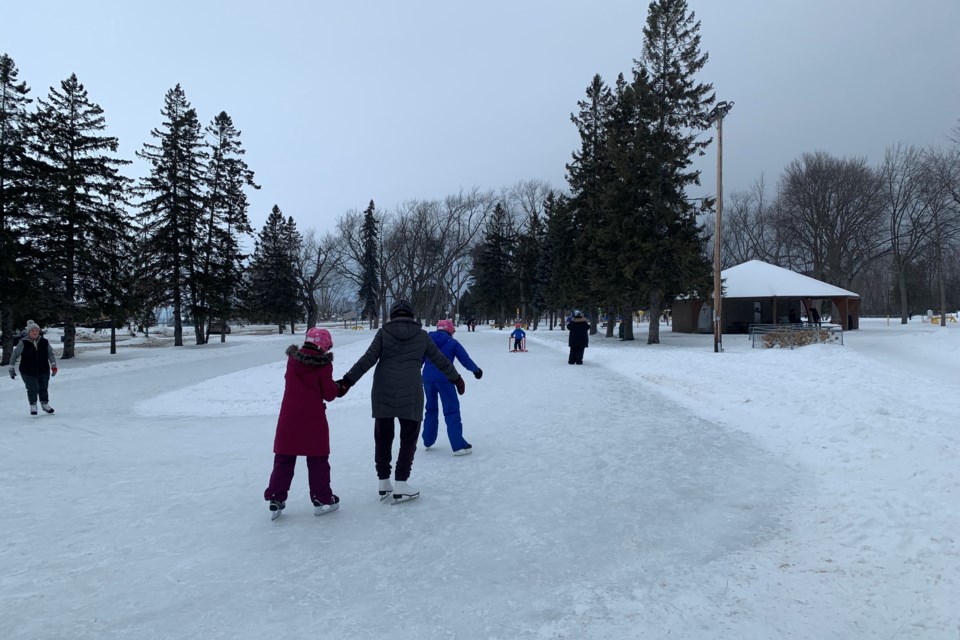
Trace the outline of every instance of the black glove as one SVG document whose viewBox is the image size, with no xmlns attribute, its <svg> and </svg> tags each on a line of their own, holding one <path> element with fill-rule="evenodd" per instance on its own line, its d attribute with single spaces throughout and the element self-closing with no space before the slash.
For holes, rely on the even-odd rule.
<svg viewBox="0 0 960 640">
<path fill-rule="evenodd" d="M 349 389 L 353 384 L 349 379 L 343 378 L 336 381 L 337 386 L 338 384 L 339 390 L 337 395 L 338 399 L 344 397 L 347 393 Z"/>
<path fill-rule="evenodd" d="M 483 370 L 478 368 L 473 374 L 475 378 L 479 380 L 480 379 L 481 379 L 483 374 Z"/>
<path fill-rule="evenodd" d="M 11 379 L 15 379 L 16 377 L 16 373 L 14 367 L 10 366 L 12 367 L 9 367 L 9 374 Z"/>
<path fill-rule="evenodd" d="M 465 382 L 460 375 L 454 383 L 456 387 L 459 396 L 465 394 Z"/>
</svg>

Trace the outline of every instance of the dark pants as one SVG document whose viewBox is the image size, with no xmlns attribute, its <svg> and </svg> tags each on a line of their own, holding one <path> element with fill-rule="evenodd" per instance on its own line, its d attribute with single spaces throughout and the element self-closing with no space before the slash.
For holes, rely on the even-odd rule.
<svg viewBox="0 0 960 640">
<path fill-rule="evenodd" d="M 395 472 L 395 481 L 407 481 L 411 471 L 420 430 L 420 421 L 398 418 L 400 425 L 400 443 Z M 391 474 L 392 448 L 395 432 L 394 418 L 376 418 L 374 432 L 375 442 L 375 462 L 378 479 L 389 479 Z"/>
<path fill-rule="evenodd" d="M 306 456 L 311 500 L 330 505 L 332 501 L 332 493 L 330 483 L 330 473 L 329 456 Z M 269 485 L 264 494 L 265 500 L 273 500 L 286 501 L 293 477 L 297 455 L 275 454 L 274 466 L 270 478 Z"/>
<path fill-rule="evenodd" d="M 50 373 L 35 376 L 33 375 L 21 375 L 24 384 L 26 388 L 29 404 L 35 404 L 38 400 L 38 395 L 41 403 L 49 403 L 48 387 L 50 378 Z"/>
<path fill-rule="evenodd" d="M 585 347 L 570 347 L 570 352 L 568 360 L 568 364 L 582 364 Z"/>
</svg>

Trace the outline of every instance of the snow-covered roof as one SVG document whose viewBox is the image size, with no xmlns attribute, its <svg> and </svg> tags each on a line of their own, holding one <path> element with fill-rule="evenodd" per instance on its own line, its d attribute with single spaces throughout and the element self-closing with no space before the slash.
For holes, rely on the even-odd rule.
<svg viewBox="0 0 960 640">
<path fill-rule="evenodd" d="M 752 260 L 742 264 L 723 270 L 721 276 L 724 282 L 724 298 L 798 297 L 809 298 L 852 297 L 860 298 L 857 294 L 790 270 L 757 260 Z"/>
</svg>

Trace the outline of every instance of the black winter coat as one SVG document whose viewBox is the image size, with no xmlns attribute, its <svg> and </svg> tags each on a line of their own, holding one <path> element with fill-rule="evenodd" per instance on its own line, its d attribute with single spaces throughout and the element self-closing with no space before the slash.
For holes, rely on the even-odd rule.
<svg viewBox="0 0 960 640">
<path fill-rule="evenodd" d="M 452 382 L 461 377 L 452 364 L 440 351 L 419 322 L 406 318 L 399 318 L 386 323 L 377 332 L 367 351 L 345 375 L 344 379 L 354 384 L 372 367 L 376 364 L 371 394 L 372 418 L 403 418 L 418 421 L 423 421 L 424 395 L 421 373 L 424 355 Z"/>
<path fill-rule="evenodd" d="M 584 317 L 577 317 L 567 324 L 567 328 L 569 332 L 568 341 L 568 346 L 572 348 L 587 348 L 589 340 L 589 332 L 591 325 Z"/>
</svg>

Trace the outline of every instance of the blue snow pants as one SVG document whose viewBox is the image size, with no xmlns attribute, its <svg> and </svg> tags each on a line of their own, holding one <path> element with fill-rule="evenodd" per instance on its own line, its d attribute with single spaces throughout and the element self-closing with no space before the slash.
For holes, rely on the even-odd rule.
<svg viewBox="0 0 960 640">
<path fill-rule="evenodd" d="M 448 438 L 453 452 L 471 446 L 462 436 L 462 422 L 460 412 L 460 405 L 455 385 L 447 380 L 443 382 L 423 382 L 426 401 L 423 428 L 423 440 L 424 446 L 429 447 L 435 443 L 438 435 L 439 415 L 438 396 L 442 403 Z"/>
</svg>

